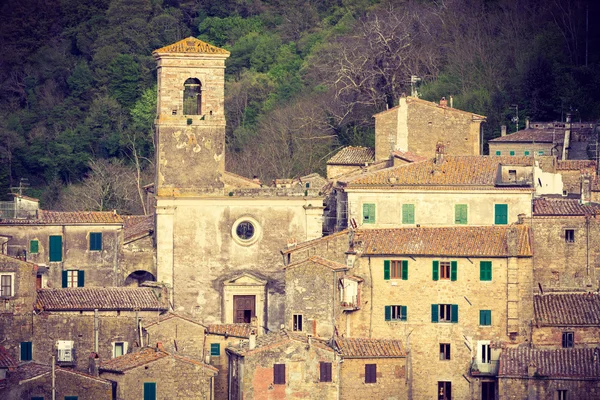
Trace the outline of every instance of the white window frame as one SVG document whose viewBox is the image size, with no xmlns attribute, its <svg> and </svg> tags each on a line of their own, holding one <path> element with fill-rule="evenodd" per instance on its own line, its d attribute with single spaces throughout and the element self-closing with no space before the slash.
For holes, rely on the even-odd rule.
<svg viewBox="0 0 600 400">
<path fill-rule="evenodd" d="M 293 314 L 292 329 L 293 331 L 297 332 L 301 332 L 303 331 L 304 319 L 302 314 Z"/>
<path fill-rule="evenodd" d="M 78 287 L 78 278 L 79 270 L 67 270 L 67 288 L 74 288 Z"/>
<path fill-rule="evenodd" d="M 123 355 L 127 354 L 128 348 L 128 342 L 122 341 L 114 341 L 116 342 L 112 342 L 112 358 L 114 358 L 118 357 L 116 354 L 116 350 L 118 345 L 122 345 L 123 352 L 122 356 Z"/>
<path fill-rule="evenodd" d="M 0 273 L 0 297 L 14 297 L 15 295 L 14 287 L 15 281 L 15 275 L 14 273 L 10 273 L 2 272 L 4 273 Z M 4 277 L 5 276 L 10 276 L 10 294 L 5 294 L 2 290 L 2 285 L 1 287 L 2 281 L 2 277 Z"/>
</svg>

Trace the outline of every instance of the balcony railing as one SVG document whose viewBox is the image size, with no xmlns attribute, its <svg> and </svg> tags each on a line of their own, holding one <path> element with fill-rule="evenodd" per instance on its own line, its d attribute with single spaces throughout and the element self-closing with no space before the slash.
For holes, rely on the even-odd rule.
<svg viewBox="0 0 600 400">
<path fill-rule="evenodd" d="M 497 360 L 492 360 L 488 362 L 481 362 L 477 360 L 473 360 L 471 367 L 471 375 L 476 376 L 497 376 L 498 372 L 498 367 L 499 365 Z"/>
</svg>

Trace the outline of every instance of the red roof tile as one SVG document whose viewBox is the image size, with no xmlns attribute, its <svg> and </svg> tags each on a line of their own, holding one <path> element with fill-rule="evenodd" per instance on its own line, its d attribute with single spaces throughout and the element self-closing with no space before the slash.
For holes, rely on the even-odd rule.
<svg viewBox="0 0 600 400">
<path fill-rule="evenodd" d="M 600 362 L 596 359 L 600 358 L 599 349 L 595 348 L 544 349 L 534 349 L 527 347 L 521 347 L 517 348 L 509 348 L 502 350 L 499 362 L 499 377 L 528 377 L 528 367 L 531 365 L 536 367 L 536 376 L 544 377 L 567 378 L 600 378 Z"/>
<path fill-rule="evenodd" d="M 596 162 L 591 160 L 558 160 L 557 166 L 557 170 L 575 170 L 596 169 Z"/>
<path fill-rule="evenodd" d="M 203 324 L 197 321 L 182 316 L 174 313 L 169 312 L 163 315 L 160 315 L 156 321 L 150 322 L 145 325 L 145 329 L 162 323 L 172 319 L 177 319 L 187 321 L 191 323 L 199 325 L 201 327 L 205 327 Z"/>
<path fill-rule="evenodd" d="M 530 230 L 528 226 L 520 225 L 512 225 L 508 226 L 477 226 L 455 227 L 432 227 L 381 229 L 358 229 L 355 240 L 362 243 L 359 247 L 364 255 L 403 255 L 481 257 L 531 256 L 532 252 L 530 244 Z M 515 235 L 516 244 L 515 255 L 509 251 L 509 235 Z"/>
<path fill-rule="evenodd" d="M 348 187 L 389 186 L 397 187 L 410 186 L 436 186 L 450 189 L 455 186 L 495 188 L 498 175 L 499 165 L 519 165 L 526 166 L 533 165 L 533 157 L 505 156 L 455 156 L 445 155 L 442 163 L 436 163 L 434 158 L 427 161 L 402 165 L 366 174 L 348 182 Z"/>
<path fill-rule="evenodd" d="M 564 140 L 564 129 L 557 128 L 556 131 L 549 129 L 539 129 L 529 128 L 531 129 L 526 129 L 489 140 L 492 142 L 519 142 L 530 143 L 534 142 L 539 143 L 562 143 Z"/>
<path fill-rule="evenodd" d="M 403 349 L 402 344 L 400 340 L 384 339 L 354 338 L 338 338 L 335 339 L 335 343 L 344 358 L 364 358 L 405 357 L 406 353 Z"/>
<path fill-rule="evenodd" d="M 131 288 L 127 287 L 93 288 L 79 287 L 81 288 L 45 289 L 38 289 L 37 294 L 36 309 L 51 311 L 71 311 L 92 310 L 96 309 L 101 310 L 135 310 L 146 311 L 151 310 L 162 311 L 166 311 L 168 308 L 165 300 L 159 300 L 152 288 Z"/>
<path fill-rule="evenodd" d="M 0 220 L 0 224 L 11 225 L 52 225 L 75 224 L 122 224 L 123 220 L 122 217 L 114 212 L 67 212 L 39 210 L 37 219 L 6 219 Z"/>
<path fill-rule="evenodd" d="M 292 253 L 296 251 L 303 250 L 322 243 L 337 239 L 339 239 L 344 236 L 347 236 L 349 232 L 346 228 L 345 230 L 334 233 L 330 235 L 314 239 L 300 243 L 294 246 L 281 251 L 283 255 L 284 254 Z"/>
<path fill-rule="evenodd" d="M 299 266 L 303 266 L 307 264 L 315 264 L 331 269 L 335 271 L 341 271 L 349 269 L 346 265 L 333 261 L 324 258 L 319 256 L 311 256 L 311 257 L 295 263 L 289 265 L 284 268 L 287 269 L 293 268 Z"/>
<path fill-rule="evenodd" d="M 373 148 L 363 147 L 357 147 L 349 146 L 344 148 L 343 148 L 331 158 L 327 161 L 327 165 L 364 165 L 368 163 L 373 163 L 375 160 L 375 151 Z"/>
<path fill-rule="evenodd" d="M 207 333 L 211 334 L 235 337 L 244 338 L 248 338 L 250 335 L 253 328 L 252 324 L 238 323 L 233 324 L 214 324 L 208 325 L 207 329 Z"/>
<path fill-rule="evenodd" d="M 193 53 L 216 54 L 228 55 L 231 54 L 227 50 L 213 46 L 194 37 L 190 36 L 175 43 L 165 46 L 154 51 L 153 54 L 154 55 L 161 53 Z"/>
<path fill-rule="evenodd" d="M 35 362 L 28 362 L 20 364 L 14 372 L 9 373 L 9 379 L 12 384 L 17 384 L 20 382 L 40 377 L 51 373 L 51 367 L 52 366 Z M 60 374 L 73 374 L 88 379 L 99 381 L 103 383 L 110 384 L 108 380 L 70 369 L 62 368 L 57 366 L 56 369 L 58 379 L 60 379 Z"/>
<path fill-rule="evenodd" d="M 414 153 L 406 151 L 401 151 L 397 150 L 392 152 L 392 155 L 397 158 L 404 160 L 408 162 L 417 162 L 424 161 L 428 160 L 428 158 L 423 156 L 418 155 Z"/>
<path fill-rule="evenodd" d="M 256 353 L 271 349 L 291 342 L 297 342 L 303 345 L 308 344 L 308 337 L 305 335 L 289 332 L 285 330 L 281 330 L 277 332 L 271 332 L 265 335 L 256 336 L 256 345 L 254 349 L 249 349 L 249 341 L 244 341 L 234 346 L 229 346 L 227 349 L 233 353 L 243 356 L 247 356 Z M 324 341 L 316 338 L 311 338 L 310 341 L 311 345 L 329 351 L 334 351 Z"/>
<path fill-rule="evenodd" d="M 100 371 L 121 373 L 125 373 L 127 371 L 147 364 L 167 357 L 172 357 L 181 361 L 201 366 L 214 372 L 218 372 L 218 370 L 214 367 L 197 360 L 169 353 L 163 350 L 156 348 L 146 347 L 136 352 L 130 353 L 102 362 L 100 366 Z"/>
<path fill-rule="evenodd" d="M 534 216 L 553 215 L 576 216 L 595 215 L 600 213 L 600 204 L 595 203 L 585 204 L 580 204 L 579 200 L 575 199 L 536 198 L 533 202 L 533 212 Z"/>
<path fill-rule="evenodd" d="M 0 368 L 15 368 L 19 365 L 18 364 L 9 354 L 7 350 L 2 346 L 0 346 Z"/>
<path fill-rule="evenodd" d="M 151 234 L 154 230 L 154 215 L 137 215 L 135 216 L 123 216 L 124 224 L 124 240 L 126 241 L 134 239 L 143 236 Z"/>
<path fill-rule="evenodd" d="M 534 314 L 537 324 L 544 326 L 589 325 L 600 327 L 600 295 L 596 294 L 578 293 L 570 294 L 547 294 L 534 296 Z"/>
</svg>

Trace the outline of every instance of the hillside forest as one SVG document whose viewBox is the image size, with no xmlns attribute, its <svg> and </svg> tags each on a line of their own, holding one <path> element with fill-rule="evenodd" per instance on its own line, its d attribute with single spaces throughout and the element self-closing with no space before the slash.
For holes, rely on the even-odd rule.
<svg viewBox="0 0 600 400">
<path fill-rule="evenodd" d="M 324 171 L 325 163 L 343 145 L 374 146 L 374 113 L 393 107 L 403 93 L 411 94 L 411 76 L 419 77 L 418 91 L 421 98 L 433 101 L 453 95 L 454 107 L 488 116 L 483 128 L 485 140 L 499 136 L 502 123 L 515 132 L 516 105 L 521 129 L 527 118 L 544 121 L 563 120 L 569 112 L 576 121 L 596 121 L 600 116 L 600 3 L 590 0 L 227 0 L 5 0 L 0 6 L 0 198 L 9 201 L 11 189 L 21 186 L 25 195 L 40 198 L 42 208 L 58 210 L 117 210 L 123 214 L 144 213 L 143 186 L 153 182 L 153 125 L 156 103 L 156 71 L 152 51 L 191 35 L 232 52 L 226 68 L 227 169 L 240 175 L 260 177 L 264 182 Z"/>
</svg>

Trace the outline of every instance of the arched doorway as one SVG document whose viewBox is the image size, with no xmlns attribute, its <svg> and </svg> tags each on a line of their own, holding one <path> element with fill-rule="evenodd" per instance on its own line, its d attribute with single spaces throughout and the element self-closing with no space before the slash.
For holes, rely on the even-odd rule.
<svg viewBox="0 0 600 400">
<path fill-rule="evenodd" d="M 139 286 L 143 283 L 149 281 L 156 281 L 155 277 L 152 273 L 141 270 L 132 272 L 126 279 L 125 282 L 125 286 Z"/>
<path fill-rule="evenodd" d="M 183 107 L 184 115 L 201 115 L 202 91 L 202 87 L 201 83 L 198 79 L 194 78 L 190 78 L 185 81 L 184 86 L 183 103 Z"/>
</svg>

